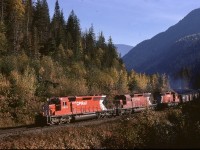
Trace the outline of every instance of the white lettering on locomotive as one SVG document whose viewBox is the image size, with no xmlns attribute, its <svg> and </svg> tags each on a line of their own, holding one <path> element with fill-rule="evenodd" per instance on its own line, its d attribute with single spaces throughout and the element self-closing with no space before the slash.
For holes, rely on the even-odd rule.
<svg viewBox="0 0 200 150">
<path fill-rule="evenodd" d="M 133 97 L 135 98 L 131 99 L 134 101 L 140 101 L 140 98 Z"/>
<path fill-rule="evenodd" d="M 78 102 L 74 102 L 72 103 L 78 105 L 76 106 L 83 105 L 87 105 L 87 101 L 76 101 Z"/>
</svg>

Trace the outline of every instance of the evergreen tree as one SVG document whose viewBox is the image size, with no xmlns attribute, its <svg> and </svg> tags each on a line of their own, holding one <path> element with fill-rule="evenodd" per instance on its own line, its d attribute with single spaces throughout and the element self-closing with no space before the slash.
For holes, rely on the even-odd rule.
<svg viewBox="0 0 200 150">
<path fill-rule="evenodd" d="M 160 82 L 161 86 L 161 91 L 165 92 L 170 90 L 168 79 L 167 75 L 166 74 L 162 74 L 161 77 L 161 84 Z"/>
<path fill-rule="evenodd" d="M 0 9 L 1 7 L 0 12 L 0 21 L 3 22 L 4 22 L 5 11 L 6 9 L 6 4 L 5 0 L 1 0 L 0 5 Z"/>
<path fill-rule="evenodd" d="M 94 67 L 98 65 L 96 64 L 100 65 L 102 63 L 99 61 L 98 54 L 98 49 L 96 47 L 96 37 L 94 32 L 94 28 L 92 24 L 91 26 L 86 34 L 86 46 L 84 50 L 84 52 L 87 56 L 89 61 L 88 62 L 87 64 L 89 68 L 93 68 Z M 101 54 L 101 49 L 100 52 Z"/>
<path fill-rule="evenodd" d="M 117 82 L 118 92 L 122 94 L 127 93 L 128 89 L 128 88 L 127 84 L 128 86 L 128 81 L 127 72 L 122 70 L 120 71 L 119 72 L 119 78 Z"/>
<path fill-rule="evenodd" d="M 74 54 L 74 59 L 77 60 L 80 58 L 81 52 L 81 44 L 80 46 L 81 42 L 81 35 L 79 19 L 78 19 L 73 10 L 72 10 L 68 18 L 66 27 L 67 35 L 67 49 L 69 49 L 73 50 Z"/>
<path fill-rule="evenodd" d="M 128 81 L 128 88 L 131 93 L 138 92 L 138 81 L 136 79 L 136 75 L 137 75 L 135 71 L 133 70 L 131 70 L 130 74 L 128 78 L 129 78 Z"/>
<path fill-rule="evenodd" d="M 100 32 L 100 33 L 97 40 L 96 45 L 96 49 L 97 49 L 95 53 L 96 60 L 94 61 L 96 61 L 96 65 L 99 67 L 102 67 L 102 65 L 104 62 L 104 60 L 105 50 L 107 46 L 105 42 L 105 38 L 104 37 L 103 32 Z"/>
<path fill-rule="evenodd" d="M 47 0 L 37 0 L 37 2 L 35 8 L 34 16 L 33 21 L 33 29 L 35 33 L 36 31 L 35 35 L 37 35 L 37 40 L 34 41 L 37 42 L 38 42 L 38 48 L 40 53 L 43 54 L 47 55 L 49 53 L 49 49 L 44 46 L 48 45 L 47 42 L 49 38 L 49 29 L 50 21 L 48 5 L 46 1 Z M 38 51 L 37 49 L 36 51 Z"/>
<path fill-rule="evenodd" d="M 32 31 L 31 26 L 32 28 L 33 14 L 33 4 L 32 0 L 26 0 L 25 3 L 25 12 L 24 27 L 24 32 L 23 30 L 24 35 L 24 39 L 22 45 L 22 46 L 29 56 L 32 56 Z"/>
<path fill-rule="evenodd" d="M 111 35 L 108 40 L 108 42 L 106 52 L 104 56 L 105 60 L 105 66 L 110 67 L 112 67 L 115 59 L 119 58 L 118 57 L 115 46 L 114 45 L 112 41 Z"/>
<path fill-rule="evenodd" d="M 97 40 L 97 45 L 96 43 L 97 47 L 98 48 L 105 49 L 106 47 L 105 38 L 102 31 L 101 33 L 100 31 L 100 33 Z"/>
<path fill-rule="evenodd" d="M 7 1 L 7 6 L 6 10 L 7 12 L 5 20 L 7 21 L 5 23 L 7 27 L 7 37 L 9 41 L 10 48 L 16 55 L 20 49 L 20 43 L 22 42 L 23 38 L 22 28 L 25 10 L 24 5 L 21 0 L 11 0 Z"/>
<path fill-rule="evenodd" d="M 56 43 L 56 47 L 58 47 L 61 43 L 66 49 L 66 45 L 65 40 L 66 42 L 65 23 L 63 13 L 64 12 L 60 11 L 60 7 L 58 1 L 59 0 L 57 0 L 55 4 L 55 8 L 54 13 L 51 24 L 51 34 L 52 32 L 51 38 L 54 38 Z"/>
<path fill-rule="evenodd" d="M 5 26 L 3 22 L 0 22 L 0 54 L 2 55 L 6 55 L 7 53 L 7 39 L 5 33 L 6 33 L 5 30 Z"/>
</svg>

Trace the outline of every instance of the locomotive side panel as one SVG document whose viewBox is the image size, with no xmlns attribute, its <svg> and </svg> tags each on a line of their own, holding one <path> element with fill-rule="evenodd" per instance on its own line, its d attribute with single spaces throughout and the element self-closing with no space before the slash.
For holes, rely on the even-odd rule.
<svg viewBox="0 0 200 150">
<path fill-rule="evenodd" d="M 133 98 L 132 96 L 133 108 L 147 107 L 151 105 L 150 98 L 149 96 L 144 96 L 144 94 L 142 95 L 135 94 Z"/>
<path fill-rule="evenodd" d="M 162 93 L 161 96 L 161 103 L 175 103 L 173 102 L 178 103 L 180 102 L 180 98 L 177 93 L 173 92 L 165 92 L 167 93 Z"/>
<path fill-rule="evenodd" d="M 86 97 L 76 97 L 76 101 L 72 102 L 72 113 L 75 114 L 92 113 L 99 112 L 107 109 L 105 107 L 103 104 L 103 101 L 105 97 L 106 96 L 88 96 Z"/>
<path fill-rule="evenodd" d="M 169 103 L 173 102 L 173 95 L 172 94 L 168 92 L 169 93 L 163 93 L 161 96 L 161 103 Z"/>
</svg>

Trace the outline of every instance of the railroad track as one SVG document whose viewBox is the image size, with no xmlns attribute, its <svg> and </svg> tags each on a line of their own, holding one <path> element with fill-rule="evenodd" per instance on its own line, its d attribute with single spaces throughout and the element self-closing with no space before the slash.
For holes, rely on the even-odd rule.
<svg viewBox="0 0 200 150">
<path fill-rule="evenodd" d="M 53 130 L 56 129 L 70 127 L 78 127 L 90 125 L 96 125 L 112 121 L 122 118 L 127 117 L 129 116 L 117 116 L 113 118 L 105 118 L 89 120 L 86 120 L 74 122 L 70 124 L 53 125 L 49 126 L 39 127 L 29 126 L 25 127 L 27 126 L 16 128 L 16 127 L 8 129 L 0 129 L 0 139 L 12 136 L 16 136 L 26 134 L 36 133 Z"/>
<path fill-rule="evenodd" d="M 16 136 L 26 134 L 36 133 L 40 133 L 46 131 L 48 131 L 61 128 L 60 129 L 68 127 L 78 127 L 90 125 L 96 125 L 104 123 L 109 122 L 120 119 L 125 119 L 131 117 L 131 118 L 136 116 L 140 113 L 138 112 L 137 112 L 133 114 L 119 116 L 103 118 L 98 119 L 86 120 L 76 121 L 72 123 L 68 124 L 53 125 L 40 127 L 39 126 L 29 125 L 21 127 L 15 127 L 7 129 L 0 129 L 0 139 L 11 136 Z M 154 111 L 154 108 L 150 110 Z"/>
</svg>

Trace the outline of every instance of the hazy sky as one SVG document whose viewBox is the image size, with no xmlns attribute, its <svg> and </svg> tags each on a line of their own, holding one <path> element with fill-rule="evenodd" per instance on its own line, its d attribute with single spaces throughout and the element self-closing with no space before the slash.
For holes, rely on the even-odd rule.
<svg viewBox="0 0 200 150">
<path fill-rule="evenodd" d="M 111 36 L 114 44 L 125 44 L 133 46 L 144 40 L 149 39 L 155 35 L 166 30 L 171 26 L 177 23 L 192 10 L 200 7 L 200 0 L 59 0 L 60 9 L 63 10 L 64 15 L 66 21 L 72 8 L 79 19 L 82 31 L 90 28 L 92 23 L 97 37 L 99 33 L 102 30 L 107 41 L 110 35 Z M 54 10 L 56 0 L 47 0 L 49 7 L 51 17 L 52 17 Z"/>
</svg>

